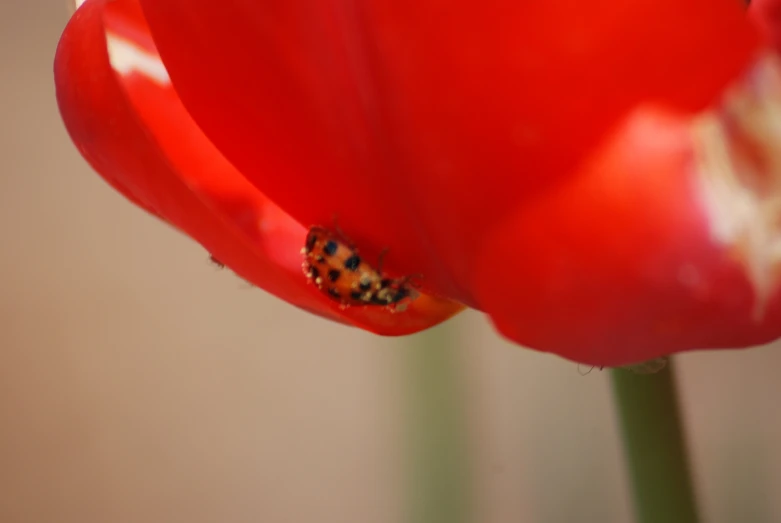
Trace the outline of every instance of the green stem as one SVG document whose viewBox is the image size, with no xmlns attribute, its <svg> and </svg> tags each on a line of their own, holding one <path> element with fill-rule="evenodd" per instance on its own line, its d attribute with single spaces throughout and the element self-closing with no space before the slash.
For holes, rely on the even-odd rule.
<svg viewBox="0 0 781 523">
<path fill-rule="evenodd" d="M 613 390 L 623 437 L 630 477 L 637 523 L 697 523 L 699 519 L 697 514 L 695 496 L 689 468 L 672 365 L 671 361 L 666 368 L 655 374 L 641 375 L 622 369 L 611 370 Z"/>
<path fill-rule="evenodd" d="M 440 326 L 415 336 L 406 347 L 407 438 L 411 472 L 408 495 L 410 500 L 408 521 L 412 523 L 466 523 L 469 519 L 468 452 L 466 434 L 466 424 L 460 372 L 464 367 L 459 363 L 462 356 L 452 342 L 452 327 Z"/>
</svg>

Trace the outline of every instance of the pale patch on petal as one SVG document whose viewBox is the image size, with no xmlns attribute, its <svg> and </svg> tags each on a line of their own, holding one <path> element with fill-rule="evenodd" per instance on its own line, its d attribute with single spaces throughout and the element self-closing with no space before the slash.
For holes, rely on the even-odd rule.
<svg viewBox="0 0 781 523">
<path fill-rule="evenodd" d="M 754 320 L 758 322 L 763 319 L 768 301 L 777 289 L 781 272 L 781 63 L 777 57 L 770 55 L 761 57 L 746 75 L 728 91 L 720 107 L 707 112 L 695 119 L 693 129 L 698 188 L 709 220 L 713 240 L 727 247 L 734 257 L 743 267 L 755 293 Z"/>
<path fill-rule="evenodd" d="M 131 41 L 121 38 L 109 32 L 106 36 L 110 62 L 115 71 L 123 76 L 127 76 L 133 73 L 140 74 L 161 86 L 170 86 L 170 79 L 166 69 L 158 55 L 139 47 Z"/>
</svg>

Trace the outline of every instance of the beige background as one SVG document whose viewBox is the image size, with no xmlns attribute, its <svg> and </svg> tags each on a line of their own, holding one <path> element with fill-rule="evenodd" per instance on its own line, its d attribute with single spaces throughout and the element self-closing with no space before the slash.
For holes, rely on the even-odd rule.
<svg viewBox="0 0 781 523">
<path fill-rule="evenodd" d="M 68 15 L 65 0 L 10 0 L 0 16 L 0 241 L 0 518 L 0 522 L 243 522 L 396 523 L 404 520 L 409 463 L 404 450 L 404 344 L 415 340 L 379 338 L 307 315 L 212 267 L 200 247 L 127 204 L 91 172 L 69 141 L 57 114 L 51 73 L 53 52 Z M 575 364 L 515 347 L 499 339 L 479 314 L 469 313 L 448 324 L 458 342 L 452 349 L 463 376 L 464 409 L 468 418 L 475 522 L 628 521 L 628 501 L 605 372 L 581 377 Z M 707 522 L 781 521 L 781 416 L 779 412 L 781 351 L 768 348 L 745 352 L 703 353 L 682 357 L 682 382 L 695 464 Z"/>
</svg>

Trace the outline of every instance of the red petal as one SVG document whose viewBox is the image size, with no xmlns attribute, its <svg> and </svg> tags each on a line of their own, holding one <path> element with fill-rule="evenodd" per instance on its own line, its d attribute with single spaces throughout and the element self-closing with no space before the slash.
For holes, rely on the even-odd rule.
<svg viewBox="0 0 781 523">
<path fill-rule="evenodd" d="M 781 0 L 753 0 L 749 7 L 749 16 L 754 22 L 777 52 L 781 51 Z"/>
<path fill-rule="evenodd" d="M 593 365 L 625 365 L 691 349 L 742 347 L 768 342 L 781 335 L 781 295 L 778 288 L 779 200 L 781 178 L 776 137 L 767 134 L 767 124 L 781 105 L 781 76 L 771 79 L 775 99 L 768 104 L 757 103 L 757 98 L 746 97 L 719 113 L 714 110 L 694 120 L 649 106 L 633 114 L 569 183 L 518 211 L 486 241 L 485 257 L 475 283 L 481 301 L 502 333 L 520 343 Z M 710 143 L 701 138 L 716 123 L 733 141 Z M 766 71 L 747 78 L 746 84 L 762 85 L 761 74 L 778 75 L 781 70 L 777 62 Z M 519 252 L 506 238 L 535 247 Z M 724 191 L 725 197 L 714 207 L 711 191 Z M 495 277 L 497 266 L 510 266 L 505 278 Z M 730 237 L 724 239 L 724 222 Z"/>
<path fill-rule="evenodd" d="M 688 112 L 705 107 L 745 63 L 756 42 L 736 0 L 542 1 L 367 0 L 362 2 L 281 0 L 141 0 L 155 39 L 186 106 L 214 143 L 252 182 L 303 223 L 327 223 L 336 212 L 348 234 L 373 255 L 390 246 L 389 264 L 402 273 L 423 273 L 434 290 L 480 307 L 468 283 L 477 268 L 478 240 L 509 213 L 559 182 L 627 111 L 648 99 Z"/>
<path fill-rule="evenodd" d="M 425 296 L 416 301 L 402 314 L 356 308 L 341 311 L 336 304 L 307 284 L 301 271 L 300 250 L 307 230 L 283 212 L 242 177 L 197 128 L 167 81 L 137 4 L 130 0 L 88 0 L 74 15 L 62 37 L 55 62 L 58 102 L 68 130 L 82 153 L 98 172 L 131 200 L 176 226 L 200 242 L 214 255 L 248 280 L 294 304 L 330 318 L 352 323 L 372 331 L 394 335 L 414 332 L 442 321 L 459 310 L 460 306 Z M 107 35 L 115 63 L 113 68 L 107 50 Z M 139 63 L 158 70 L 157 78 Z M 136 53 L 131 59 L 122 59 L 123 53 Z"/>
</svg>

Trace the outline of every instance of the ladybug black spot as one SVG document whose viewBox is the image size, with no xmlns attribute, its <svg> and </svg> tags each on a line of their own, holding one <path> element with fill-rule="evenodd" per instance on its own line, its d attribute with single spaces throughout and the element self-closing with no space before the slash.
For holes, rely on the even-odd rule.
<svg viewBox="0 0 781 523">
<path fill-rule="evenodd" d="M 410 292 L 407 288 L 403 287 L 400 287 L 392 297 L 391 301 L 393 302 L 391 303 L 396 303 L 400 301 L 409 296 L 410 296 Z"/>
<path fill-rule="evenodd" d="M 366 291 L 370 290 L 372 284 L 370 280 L 361 280 L 360 284 L 359 282 L 359 287 L 362 291 Z"/>
<path fill-rule="evenodd" d="M 338 249 L 338 245 L 336 241 L 332 240 L 328 240 L 324 246 L 323 248 L 323 252 L 329 256 L 331 256 L 335 255 Z"/>
<path fill-rule="evenodd" d="M 306 241 L 305 250 L 307 252 L 311 252 L 315 245 L 318 239 L 317 235 L 315 234 L 311 234 L 307 237 Z"/>
<path fill-rule="evenodd" d="M 320 274 L 319 270 L 315 267 L 310 265 L 309 270 L 309 277 L 314 280 L 315 279 L 319 278 Z"/>
<path fill-rule="evenodd" d="M 332 282 L 336 282 L 339 278 L 342 272 L 336 269 L 330 269 L 328 272 L 328 279 Z"/>
<path fill-rule="evenodd" d="M 358 291 L 352 291 L 350 295 L 351 299 L 356 300 L 361 300 L 363 295 L 363 293 Z"/>
<path fill-rule="evenodd" d="M 357 270 L 361 263 L 361 258 L 356 254 L 354 254 L 348 258 L 344 262 L 344 267 L 348 270 L 354 272 Z"/>
<path fill-rule="evenodd" d="M 338 299 L 342 297 L 341 296 L 338 290 L 333 288 L 328 288 L 327 291 L 329 295 Z"/>
</svg>

